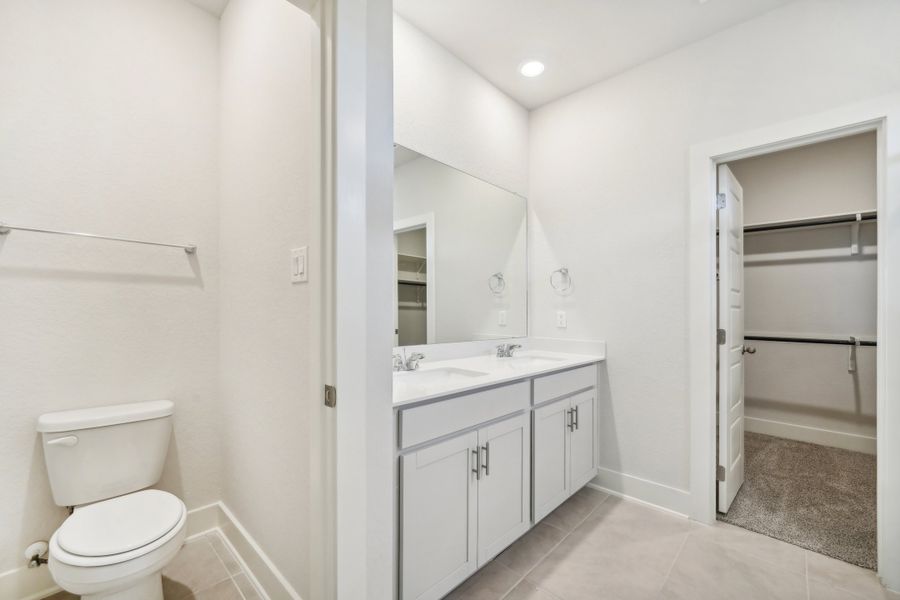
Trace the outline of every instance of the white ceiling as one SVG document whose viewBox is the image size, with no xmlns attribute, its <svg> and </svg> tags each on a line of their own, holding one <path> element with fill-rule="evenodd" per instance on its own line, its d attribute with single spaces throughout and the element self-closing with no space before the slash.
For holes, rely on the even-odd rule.
<svg viewBox="0 0 900 600">
<path fill-rule="evenodd" d="M 221 17 L 230 0 L 186 0 L 217 17 Z M 315 0 L 287 0 L 308 13 L 311 12 L 311 8 Z"/>
<path fill-rule="evenodd" d="M 191 3 L 194 4 L 212 14 L 215 16 L 221 16 L 229 0 L 187 0 Z"/>
<path fill-rule="evenodd" d="M 401 16 L 428 35 L 527 108 L 534 108 L 722 30 L 785 4 L 792 0 L 394 0 L 394 8 Z M 545 62 L 546 70 L 540 77 L 529 79 L 519 75 L 518 66 L 528 58 Z"/>
</svg>

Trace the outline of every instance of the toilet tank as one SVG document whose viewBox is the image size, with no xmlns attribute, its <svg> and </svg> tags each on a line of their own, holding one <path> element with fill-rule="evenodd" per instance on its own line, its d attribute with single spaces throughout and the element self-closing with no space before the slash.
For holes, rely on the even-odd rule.
<svg viewBox="0 0 900 600">
<path fill-rule="evenodd" d="M 172 428 L 173 402 L 162 400 L 73 410 L 44 414 L 38 418 L 37 430 L 42 436 L 45 462 L 55 504 L 62 506 L 76 506 L 114 497 L 151 486 L 160 479 L 166 456 Z"/>
</svg>

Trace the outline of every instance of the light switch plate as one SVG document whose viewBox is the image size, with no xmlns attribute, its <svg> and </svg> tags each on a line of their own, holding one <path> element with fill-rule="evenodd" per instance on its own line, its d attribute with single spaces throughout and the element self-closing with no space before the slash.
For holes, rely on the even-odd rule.
<svg viewBox="0 0 900 600">
<path fill-rule="evenodd" d="M 291 250 L 291 283 L 308 282 L 308 247 L 305 246 Z"/>
<path fill-rule="evenodd" d="M 498 313 L 498 325 L 501 326 L 506 326 L 507 324 L 507 311 L 505 310 L 500 310 Z"/>
</svg>

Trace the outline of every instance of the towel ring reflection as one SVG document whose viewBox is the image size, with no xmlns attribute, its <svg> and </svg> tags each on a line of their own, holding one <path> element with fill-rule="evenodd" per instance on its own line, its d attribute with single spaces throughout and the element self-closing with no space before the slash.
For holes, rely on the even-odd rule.
<svg viewBox="0 0 900 600">
<path fill-rule="evenodd" d="M 572 287 L 572 278 L 567 267 L 563 267 L 554 271 L 550 275 L 550 282 L 551 288 L 561 295 L 569 291 Z"/>
<path fill-rule="evenodd" d="M 506 285 L 504 276 L 502 272 L 498 272 L 491 275 L 488 282 L 491 292 L 495 295 L 499 295 L 503 293 L 505 289 Z"/>
</svg>

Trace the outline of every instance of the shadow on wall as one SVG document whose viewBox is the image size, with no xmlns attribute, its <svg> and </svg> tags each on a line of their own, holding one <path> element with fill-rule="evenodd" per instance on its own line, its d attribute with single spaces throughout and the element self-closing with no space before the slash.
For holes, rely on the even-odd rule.
<svg viewBox="0 0 900 600">
<path fill-rule="evenodd" d="M 166 490 L 180 498 L 187 504 L 185 497 L 184 483 L 182 476 L 182 469 L 177 439 L 177 423 L 173 423 L 173 430 L 170 438 L 169 445 L 161 479 L 156 485 L 150 486 L 152 487 Z M 188 506 L 189 511 L 192 507 Z"/>
<path fill-rule="evenodd" d="M 193 286 L 201 289 L 205 287 L 199 262 L 199 258 L 195 255 L 186 255 L 193 274 L 192 276 L 175 276 L 118 272 L 84 271 L 69 269 L 52 269 L 36 267 L 12 267 L 8 266 L 0 267 L 0 273 L 4 278 L 21 280 L 82 282 L 97 283 L 142 284 L 177 286 Z M 3 248 L 3 236 L 0 236 L 0 253 Z"/>
<path fill-rule="evenodd" d="M 1 266 L 0 271 L 4 278 L 23 280 L 96 283 L 110 283 L 144 285 L 193 286 L 201 289 L 205 288 L 200 261 L 200 249 L 190 254 L 182 252 L 180 257 L 173 249 L 173 264 L 177 266 L 181 262 L 174 262 L 186 259 L 192 275 L 165 275 L 119 271 L 80 270 L 73 268 L 50 268 L 27 266 Z M 17 232 L 11 232 L 0 235 L 0 256 L 9 240 Z M 95 248 L 88 256 L 98 256 Z M 157 263 L 162 259 L 155 257 L 153 263 Z"/>
<path fill-rule="evenodd" d="M 599 458 L 598 465 L 601 469 L 608 470 L 610 475 L 618 480 L 612 479 L 606 483 L 622 490 L 623 483 L 620 476 L 622 468 L 619 452 L 619 444 L 615 424 L 615 417 L 613 411 L 612 393 L 609 380 L 608 367 L 609 358 L 598 365 L 597 407 L 599 426 Z"/>
<path fill-rule="evenodd" d="M 23 552 L 28 544 L 40 539 L 48 540 L 52 534 L 68 516 L 66 509 L 55 505 L 52 495 L 44 459 L 41 434 L 35 433 L 27 482 L 24 489 L 23 509 L 19 532 L 16 538 L 17 545 Z M 25 561 L 22 555 L 23 565 Z"/>
</svg>

